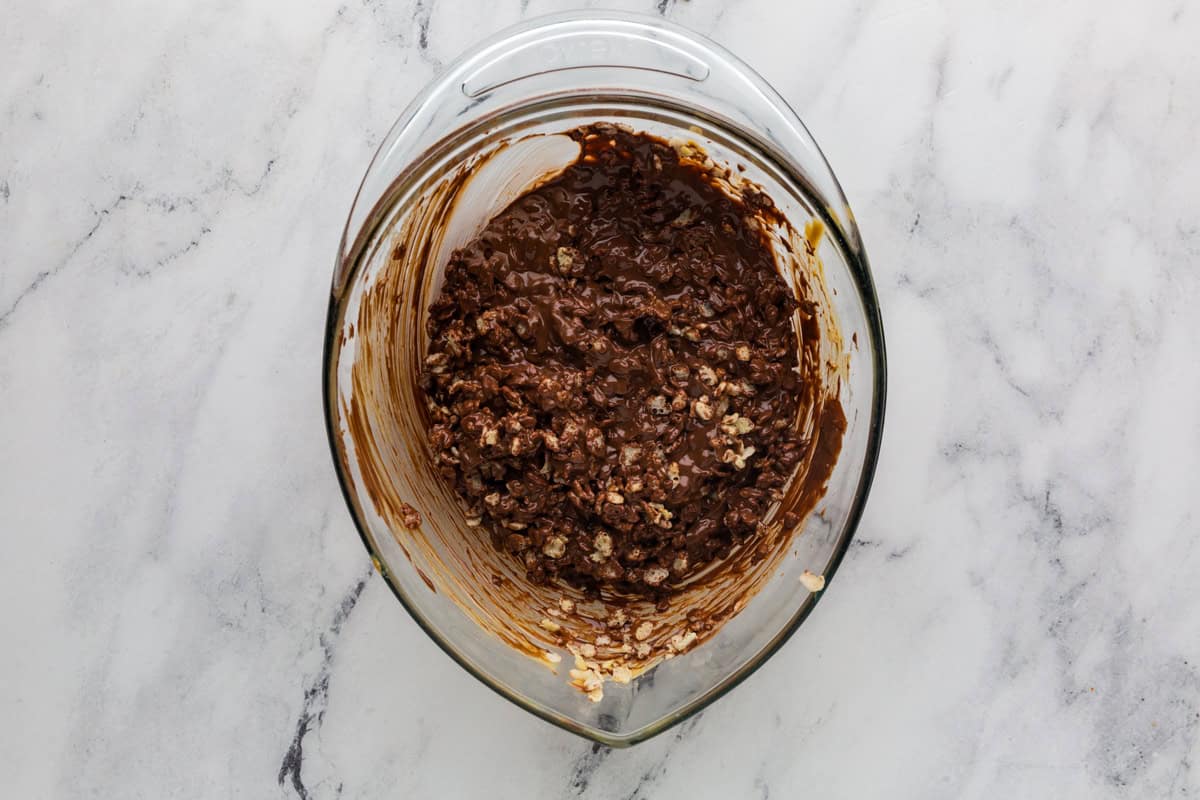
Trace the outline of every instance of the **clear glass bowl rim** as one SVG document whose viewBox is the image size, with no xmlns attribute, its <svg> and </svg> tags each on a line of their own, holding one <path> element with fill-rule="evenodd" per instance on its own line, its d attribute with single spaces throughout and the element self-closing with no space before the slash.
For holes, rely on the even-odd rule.
<svg viewBox="0 0 1200 800">
<path fill-rule="evenodd" d="M 790 122 L 804 133 L 832 178 L 846 217 L 832 213 L 823 205 L 815 209 L 847 260 L 854 286 L 865 313 L 872 354 L 872 398 L 865 454 L 857 488 L 841 536 L 823 573 L 828 587 L 852 542 L 862 516 L 878 462 L 886 402 L 887 363 L 882 319 L 869 263 L 852 212 L 834 172 L 800 118 L 759 74 L 723 47 L 688 28 L 652 16 L 622 12 L 590 10 L 543 15 L 514 25 L 471 47 L 450 64 L 401 113 L 375 153 L 353 201 L 338 250 L 326 323 L 322 372 L 322 393 L 327 435 L 339 485 L 361 541 L 395 597 L 424 632 L 463 669 L 504 698 L 549 723 L 594 742 L 621 748 L 649 739 L 696 714 L 730 692 L 763 665 L 787 642 L 821 600 L 824 590 L 813 595 L 751 662 L 679 711 L 628 735 L 614 735 L 578 724 L 536 704 L 496 682 L 469 663 L 427 621 L 386 569 L 357 507 L 351 477 L 346 473 L 336 418 L 336 353 L 341 329 L 343 289 L 354 281 L 366 243 L 375 235 L 389 192 L 385 192 L 361 223 L 354 222 L 368 178 L 405 127 L 422 107 L 436 98 L 463 64 L 484 52 L 537 29 L 566 22 L 629 23 L 672 32 L 720 55 L 725 65 L 733 65 L 787 115 Z M 774 160 L 769 146 L 760 153 L 801 186 L 808 183 L 783 160 Z M 393 188 L 406 177 L 399 174 L 392 182 Z M 411 163 L 424 162 L 427 152 Z M 445 138 L 451 139 L 458 131 L 450 131 Z"/>
</svg>

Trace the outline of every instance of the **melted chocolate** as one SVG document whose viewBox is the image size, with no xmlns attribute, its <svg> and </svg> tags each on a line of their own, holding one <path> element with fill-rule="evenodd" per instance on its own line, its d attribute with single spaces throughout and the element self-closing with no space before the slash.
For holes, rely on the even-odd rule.
<svg viewBox="0 0 1200 800">
<path fill-rule="evenodd" d="M 562 580 L 576 587 L 663 599 L 680 581 L 739 546 L 763 539 L 764 518 L 804 455 L 806 444 L 796 429 L 804 396 L 797 360 L 796 300 L 777 269 L 770 244 L 755 219 L 770 203 L 759 194 L 743 203 L 718 188 L 709 173 L 660 140 L 606 125 L 572 132 L 582 149 L 577 161 L 494 217 L 474 240 L 452 254 L 428 321 L 430 346 L 421 381 L 429 406 L 429 438 L 438 468 L 496 547 L 518 558 L 534 583 Z M 790 511 L 779 522 L 790 529 L 798 519 Z"/>
</svg>

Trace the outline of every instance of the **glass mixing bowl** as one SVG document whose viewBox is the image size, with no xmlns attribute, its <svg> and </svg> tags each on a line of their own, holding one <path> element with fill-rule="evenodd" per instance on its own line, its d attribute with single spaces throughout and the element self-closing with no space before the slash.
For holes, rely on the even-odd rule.
<svg viewBox="0 0 1200 800">
<path fill-rule="evenodd" d="M 815 141 L 783 100 L 750 68 L 714 43 L 663 20 L 620 14 L 590 12 L 541 18 L 509 30 L 466 53 L 416 99 L 387 135 L 363 179 L 345 228 L 335 269 L 327 325 L 324 384 L 327 426 L 339 479 L 359 532 L 376 566 L 409 613 L 447 654 L 498 693 L 552 723 L 599 742 L 620 747 L 646 739 L 693 714 L 745 679 L 787 640 L 814 608 L 822 592 L 799 578 L 807 570 L 832 580 L 861 516 L 877 460 L 885 400 L 885 359 L 882 327 L 867 259 L 850 207 Z M 472 180 L 468 198 L 447 193 L 448 176 L 466 174 L 484 153 L 598 121 L 616 122 L 666 138 L 697 141 L 714 161 L 741 169 L 743 177 L 762 187 L 795 228 L 816 220 L 826 232 L 817 246 L 829 302 L 845 346 L 837 391 L 847 422 L 840 455 L 824 496 L 797 533 L 768 580 L 746 606 L 702 645 L 656 666 L 627 685 L 608 684 L 599 704 L 568 687 L 551 657 L 496 631 L 495 610 L 465 589 L 449 574 L 436 548 L 467 531 L 463 514 L 431 472 L 414 379 L 425 344 L 423 314 L 437 289 L 437 274 L 449 251 L 544 173 L 573 159 L 575 153 L 549 146 L 526 152 L 518 147 L 489 160 L 486 180 Z M 420 239 L 428 274 L 389 276 L 401 286 L 380 305 L 378 285 L 408 242 Z M 426 518 L 417 532 L 399 523 L 409 502 Z"/>
</svg>

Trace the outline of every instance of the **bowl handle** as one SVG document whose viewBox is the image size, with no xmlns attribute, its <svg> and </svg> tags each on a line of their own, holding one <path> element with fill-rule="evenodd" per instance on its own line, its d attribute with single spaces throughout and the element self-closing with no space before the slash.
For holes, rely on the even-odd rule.
<svg viewBox="0 0 1200 800">
<path fill-rule="evenodd" d="M 664 30 L 622 20 L 606 20 L 606 24 L 579 25 L 582 20 L 572 17 L 555 24 L 543 26 L 523 41 L 508 40 L 503 47 L 489 48 L 476 57 L 461 85 L 462 91 L 467 97 L 477 98 L 505 85 L 528 78 L 566 70 L 582 69 L 606 71 L 644 70 L 671 75 L 697 82 L 705 81 L 710 71 L 708 64 L 695 52 L 690 51 L 688 43 Z"/>
</svg>

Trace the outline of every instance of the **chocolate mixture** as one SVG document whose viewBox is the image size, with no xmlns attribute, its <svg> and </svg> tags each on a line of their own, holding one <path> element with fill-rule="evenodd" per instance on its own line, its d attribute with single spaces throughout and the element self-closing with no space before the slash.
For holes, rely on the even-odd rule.
<svg viewBox="0 0 1200 800">
<path fill-rule="evenodd" d="M 673 585 L 743 543 L 751 544 L 804 452 L 795 424 L 801 408 L 793 314 L 798 304 L 777 269 L 769 243 L 753 219 L 754 209 L 714 186 L 712 176 L 659 139 L 599 124 L 571 133 L 583 148 L 578 160 L 558 176 L 516 200 L 449 260 L 441 293 L 429 310 L 430 349 L 421 382 L 428 399 L 431 443 L 439 471 L 467 505 L 470 523 L 488 532 L 494 546 L 519 558 L 534 583 L 561 580 L 587 591 L 608 590 L 665 601 Z"/>
</svg>

